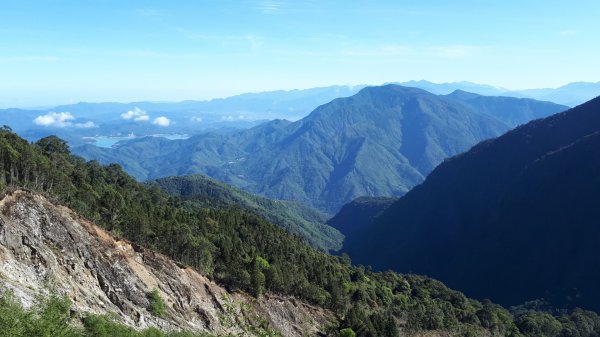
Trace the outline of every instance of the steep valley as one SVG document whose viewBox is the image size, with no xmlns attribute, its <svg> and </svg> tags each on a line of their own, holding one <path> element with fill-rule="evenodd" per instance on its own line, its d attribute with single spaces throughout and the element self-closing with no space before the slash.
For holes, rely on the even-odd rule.
<svg viewBox="0 0 600 337">
<path fill-rule="evenodd" d="M 368 224 L 361 224 L 362 230 L 347 237 L 344 250 L 357 262 L 371 265 L 380 270 L 410 271 L 436 277 L 476 298 L 488 297 L 507 306 L 542 298 L 561 308 L 582 307 L 599 311 L 600 293 L 596 285 L 600 282 L 598 251 L 600 214 L 597 206 L 600 168 L 600 98 L 596 98 L 573 109 L 525 124 L 496 139 L 480 143 L 467 152 L 445 161 L 432 172 L 425 181 L 388 207 Z"/>
</svg>

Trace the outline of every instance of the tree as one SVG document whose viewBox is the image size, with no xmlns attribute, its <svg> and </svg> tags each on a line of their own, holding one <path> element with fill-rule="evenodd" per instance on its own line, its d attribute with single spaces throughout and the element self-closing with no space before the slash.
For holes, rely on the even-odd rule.
<svg viewBox="0 0 600 337">
<path fill-rule="evenodd" d="M 266 281 L 266 278 L 263 271 L 268 270 L 270 266 L 269 262 L 260 256 L 256 256 L 253 262 L 251 277 L 252 287 L 253 292 L 254 296 L 258 297 L 264 293 Z"/>
<path fill-rule="evenodd" d="M 48 136 L 37 141 L 36 143 L 42 150 L 45 155 L 49 156 L 53 154 L 69 154 L 69 147 L 67 142 L 55 136 Z"/>
<path fill-rule="evenodd" d="M 356 337 L 356 333 L 350 328 L 345 328 L 340 330 L 340 337 Z"/>
</svg>

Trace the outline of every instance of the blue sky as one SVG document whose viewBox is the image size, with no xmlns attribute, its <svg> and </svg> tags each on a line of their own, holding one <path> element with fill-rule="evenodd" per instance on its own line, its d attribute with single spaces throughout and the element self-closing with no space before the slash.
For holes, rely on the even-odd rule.
<svg viewBox="0 0 600 337">
<path fill-rule="evenodd" d="M 512 1 L 330 1 L 244 0 L 196 1 L 86 0 L 0 1 L 0 107 L 49 105 L 82 101 L 118 101 L 203 99 L 264 90 L 303 88 L 336 84 L 367 84 L 424 79 L 437 82 L 470 81 L 516 89 L 540 87 L 555 87 L 574 81 L 600 81 L 600 45 L 597 41 L 600 31 L 600 1 Z"/>
</svg>

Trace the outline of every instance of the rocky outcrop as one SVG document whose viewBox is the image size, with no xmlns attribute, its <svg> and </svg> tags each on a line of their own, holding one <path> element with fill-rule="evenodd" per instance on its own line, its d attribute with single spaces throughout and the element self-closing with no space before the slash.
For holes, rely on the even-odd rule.
<svg viewBox="0 0 600 337">
<path fill-rule="evenodd" d="M 152 326 L 168 330 L 188 330 L 201 331 L 219 335 L 228 334 L 251 336 L 258 335 L 266 330 L 274 331 L 284 336 L 319 335 L 324 328 L 335 320 L 333 313 L 293 299 L 274 296 L 266 296 L 256 299 L 242 293 L 231 293 L 192 269 L 178 264 L 164 256 L 115 237 L 79 216 L 70 209 L 52 203 L 40 195 L 23 190 L 17 190 L 5 194 L 0 201 L 0 291 L 11 289 L 26 306 L 31 305 L 38 294 L 53 289 L 70 297 L 73 303 L 73 310 L 82 313 L 110 314 L 118 316 L 125 324 L 139 328 Z M 148 310 L 150 303 L 148 294 L 156 288 L 167 305 L 167 312 L 162 318 L 152 315 Z"/>
</svg>

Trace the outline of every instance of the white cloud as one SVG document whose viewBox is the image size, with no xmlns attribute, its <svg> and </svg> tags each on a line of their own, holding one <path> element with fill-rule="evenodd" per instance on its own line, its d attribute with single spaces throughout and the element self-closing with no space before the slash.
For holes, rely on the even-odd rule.
<svg viewBox="0 0 600 337">
<path fill-rule="evenodd" d="M 126 112 L 120 115 L 123 119 L 127 120 L 131 120 L 132 119 L 135 121 L 148 121 L 149 119 L 149 115 L 148 117 L 147 112 L 137 107 L 134 107 L 133 109 Z"/>
<path fill-rule="evenodd" d="M 74 119 L 74 116 L 68 112 L 50 112 L 45 115 L 41 115 L 35 118 L 33 121 L 36 125 L 45 126 L 55 126 L 62 127 L 67 126 L 67 123 L 71 123 L 69 121 Z"/>
<path fill-rule="evenodd" d="M 166 127 L 170 125 L 171 124 L 171 120 L 166 117 L 162 116 L 161 116 L 154 119 L 153 124 L 163 127 Z"/>
<path fill-rule="evenodd" d="M 204 121 L 203 120 L 202 117 L 192 117 L 191 120 L 192 122 L 196 122 L 200 123 Z"/>
<path fill-rule="evenodd" d="M 75 118 L 71 113 L 67 112 L 48 112 L 47 114 L 36 117 L 32 122 L 37 125 L 44 126 L 61 127 L 59 128 L 67 127 L 88 128 L 92 128 L 96 127 L 95 123 L 90 121 L 83 123 L 74 123 L 72 122 Z"/>
</svg>

